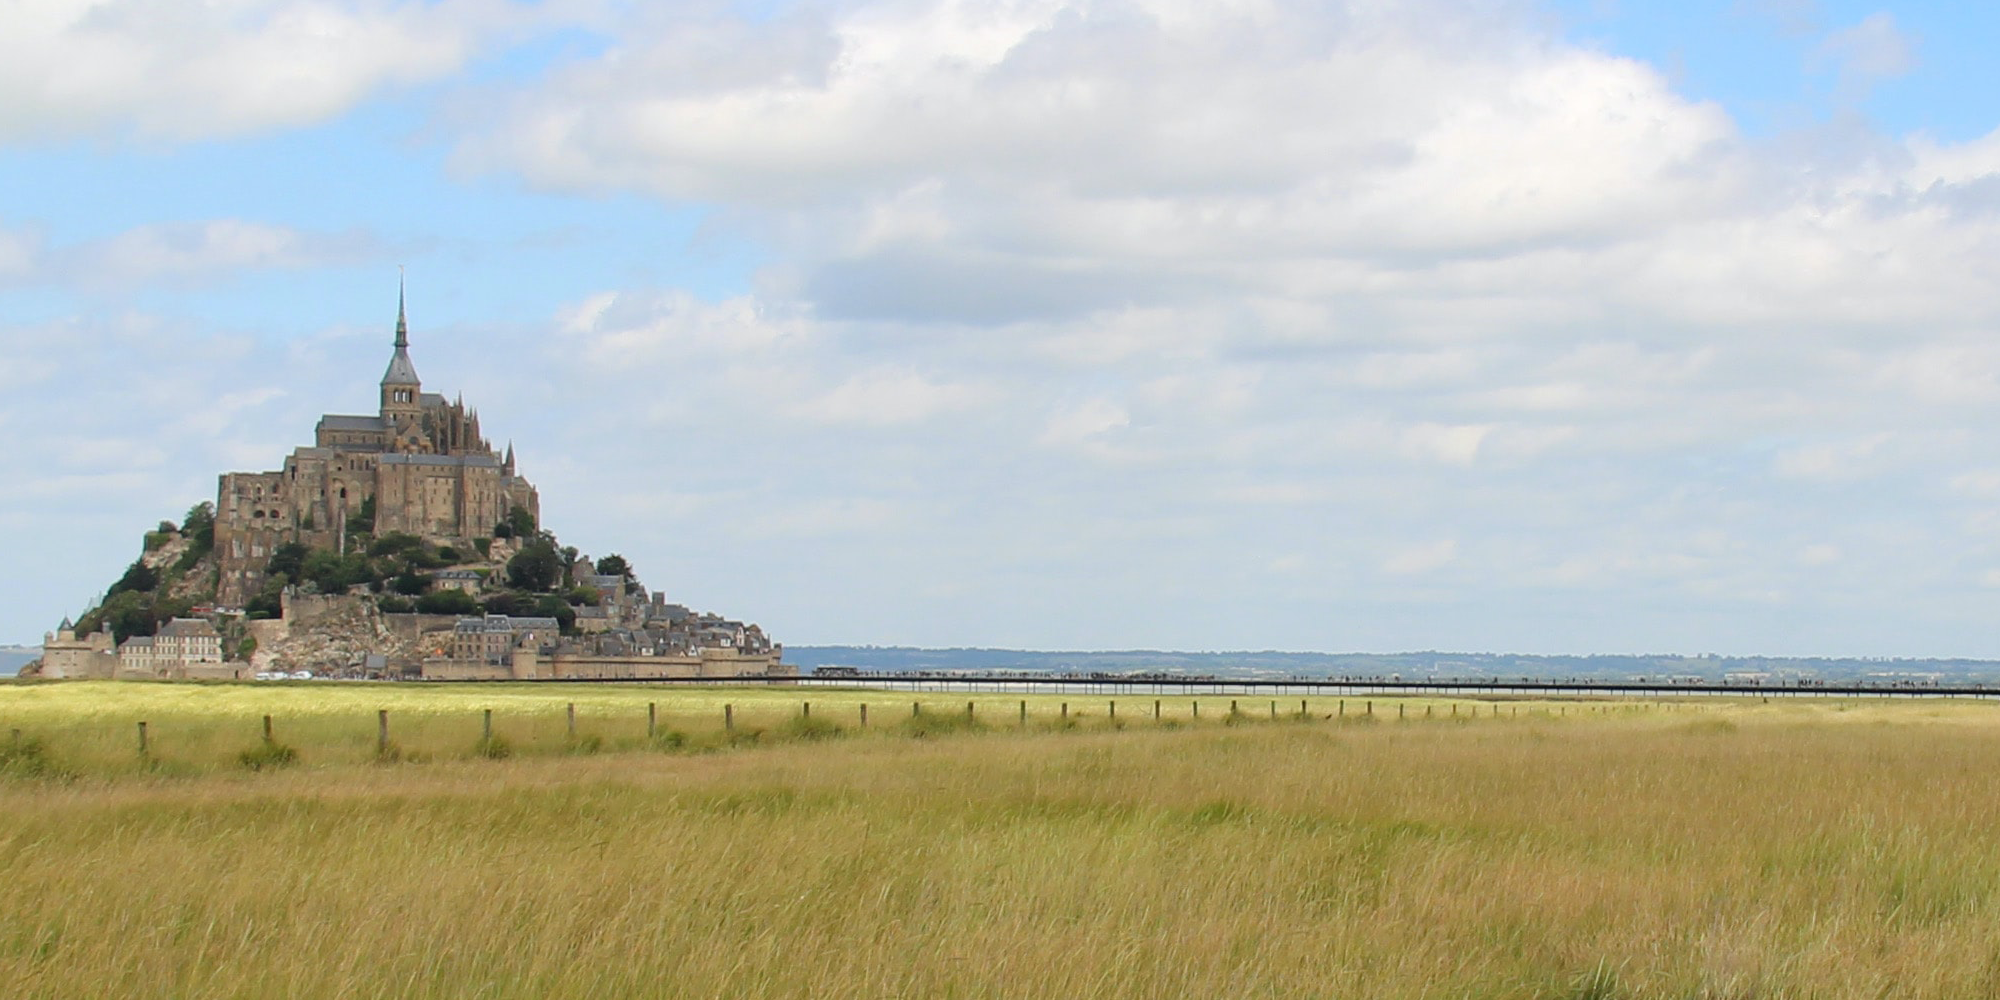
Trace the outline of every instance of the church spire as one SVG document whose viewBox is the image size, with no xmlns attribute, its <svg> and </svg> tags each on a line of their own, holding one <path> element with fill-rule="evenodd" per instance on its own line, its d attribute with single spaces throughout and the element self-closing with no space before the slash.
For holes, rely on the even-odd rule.
<svg viewBox="0 0 2000 1000">
<path fill-rule="evenodd" d="M 404 284 L 399 276 L 398 315 L 393 355 L 382 379 L 383 393 L 383 410 L 386 414 L 391 409 L 417 410 L 419 404 L 420 380 L 409 357 Z"/>
<path fill-rule="evenodd" d="M 401 351 L 408 348 L 407 327 L 405 305 L 405 283 L 399 269 L 399 291 L 398 316 L 394 346 Z"/>
</svg>

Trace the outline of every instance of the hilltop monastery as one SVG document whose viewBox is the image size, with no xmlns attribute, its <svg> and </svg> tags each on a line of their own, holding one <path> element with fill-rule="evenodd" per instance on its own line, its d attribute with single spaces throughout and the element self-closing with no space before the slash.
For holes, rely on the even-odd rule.
<svg viewBox="0 0 2000 1000">
<path fill-rule="evenodd" d="M 213 537 L 214 606 L 195 609 L 203 616 L 165 621 L 153 636 L 131 636 L 116 644 L 105 629 L 84 635 L 68 621 L 45 638 L 41 676 L 53 678 L 247 679 L 269 669 L 309 669 L 338 676 L 480 680 L 792 677 L 797 675 L 759 626 L 699 612 L 637 587 L 629 576 L 599 576 L 586 556 L 567 566 L 565 576 L 596 596 L 595 603 L 575 607 L 574 627 L 566 635 L 555 618 L 497 614 L 463 617 L 382 610 L 364 585 L 336 595 L 284 590 L 280 618 L 237 621 L 245 602 L 263 588 L 272 557 L 280 546 L 297 542 L 311 549 L 338 549 L 347 544 L 349 518 L 372 508 L 371 536 L 404 533 L 462 553 L 479 552 L 482 561 L 431 571 L 427 587 L 481 595 L 504 573 L 505 559 L 521 542 L 491 537 L 517 507 L 541 523 L 537 490 L 516 469 L 512 445 L 500 455 L 482 435 L 477 411 L 424 390 L 410 356 L 406 312 L 400 292 L 393 352 L 379 385 L 378 410 L 372 415 L 324 414 L 315 427 L 314 444 L 295 448 L 277 471 L 223 473 L 219 478 Z M 217 625 L 247 636 L 256 651 L 249 662 L 232 658 Z M 170 550 L 149 549 L 142 562 L 164 561 Z"/>
<path fill-rule="evenodd" d="M 315 549 L 337 547 L 347 518 L 373 499 L 375 533 L 403 532 L 441 543 L 468 546 L 474 538 L 487 535 L 515 506 L 540 518 L 536 488 L 516 473 L 512 446 L 498 455 L 481 435 L 478 412 L 436 393 L 425 393 L 409 355 L 406 312 L 400 293 L 394 351 L 381 381 L 378 412 L 372 415 L 323 414 L 316 425 L 314 445 L 295 448 L 280 471 L 222 474 L 216 504 L 215 545 L 220 567 L 216 601 L 223 606 L 240 606 L 262 586 L 265 566 L 278 545 L 296 541 Z"/>
</svg>

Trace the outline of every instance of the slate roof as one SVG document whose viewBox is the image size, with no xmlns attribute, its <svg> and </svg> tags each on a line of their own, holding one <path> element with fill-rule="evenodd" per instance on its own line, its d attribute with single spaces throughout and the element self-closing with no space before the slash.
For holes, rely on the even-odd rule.
<svg viewBox="0 0 2000 1000">
<path fill-rule="evenodd" d="M 342 431 L 383 431 L 383 424 L 379 416 L 346 415 L 328 414 L 320 418 L 320 427 L 327 430 Z"/>
</svg>

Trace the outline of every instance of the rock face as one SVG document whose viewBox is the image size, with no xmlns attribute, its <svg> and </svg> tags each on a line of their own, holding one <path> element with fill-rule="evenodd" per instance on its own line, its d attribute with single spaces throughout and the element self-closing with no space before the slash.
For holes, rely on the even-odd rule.
<svg viewBox="0 0 2000 1000">
<path fill-rule="evenodd" d="M 252 622 L 251 633 L 259 642 L 250 662 L 257 671 L 310 671 L 321 676 L 357 676 L 365 670 L 370 654 L 383 656 L 390 665 L 420 662 L 423 652 L 419 629 L 391 627 L 372 601 L 362 598 L 330 598 L 313 601 L 310 607 L 292 607 L 287 619 Z"/>
</svg>

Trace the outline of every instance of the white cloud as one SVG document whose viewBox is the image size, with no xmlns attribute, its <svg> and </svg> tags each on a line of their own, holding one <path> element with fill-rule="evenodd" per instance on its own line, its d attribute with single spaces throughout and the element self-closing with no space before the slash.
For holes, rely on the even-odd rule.
<svg viewBox="0 0 2000 1000">
<path fill-rule="evenodd" d="M 809 335 L 810 325 L 800 317 L 783 315 L 755 296 L 741 296 L 710 304 L 684 291 L 653 293 L 599 292 L 562 311 L 558 318 L 559 329 L 593 363 L 605 369 L 625 370 L 666 360 L 701 361 L 770 357 L 780 348 L 798 348 Z"/>
<path fill-rule="evenodd" d="M 381 248 L 364 233 L 330 234 L 307 233 L 289 227 L 234 219 L 224 219 L 195 223 L 146 225 L 122 232 L 101 243 L 87 245 L 70 254 L 67 269 L 74 279 L 91 283 L 109 282 L 127 284 L 212 277 L 247 270 L 292 269 L 347 263 L 378 256 Z"/>
<path fill-rule="evenodd" d="M 388 0 L 216 0 L 204 3 L 153 3 L 136 0 L 23 0 L 7 5 L 5 32 L 0 32 L 0 141 L 112 131 L 169 139 L 189 139 L 320 121 L 345 110 L 382 88 L 434 80 L 462 67 L 480 47 L 501 32 L 516 29 L 536 16 L 498 0 L 444 0 L 438 4 Z"/>
<path fill-rule="evenodd" d="M 1850 27 L 1831 32 L 1814 53 L 1816 61 L 1833 66 L 1842 78 L 1843 85 L 1851 88 L 1864 89 L 1874 82 L 1906 75 L 1918 66 L 1914 41 L 1898 27 L 1893 16 L 1886 12 L 1876 12 Z"/>
<path fill-rule="evenodd" d="M 937 415 L 981 405 L 991 393 L 975 385 L 938 382 L 906 368 L 886 368 L 859 373 L 827 391 L 798 404 L 795 409 L 809 418 L 829 422 L 880 426 L 920 422 Z"/>
</svg>

